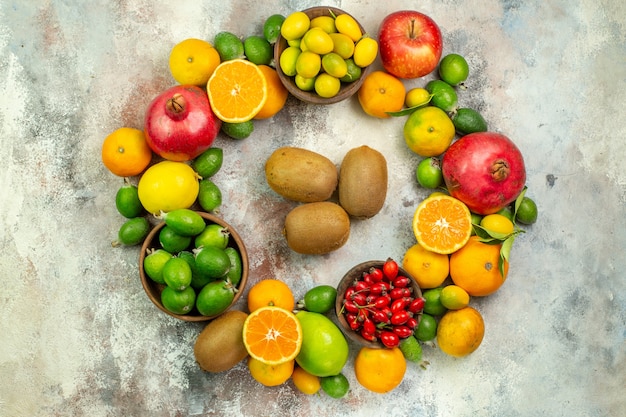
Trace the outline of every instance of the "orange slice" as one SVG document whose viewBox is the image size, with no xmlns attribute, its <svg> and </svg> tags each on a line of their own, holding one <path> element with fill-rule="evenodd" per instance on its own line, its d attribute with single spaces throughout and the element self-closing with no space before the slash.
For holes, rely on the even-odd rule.
<svg viewBox="0 0 626 417">
<path fill-rule="evenodd" d="M 279 307 L 269 306 L 259 308 L 251 313 L 244 322 L 243 333 L 243 342 L 250 356 L 265 364 L 272 365 L 278 365 L 295 359 L 300 351 L 302 343 L 302 329 L 299 321 L 292 312 Z"/>
<path fill-rule="evenodd" d="M 233 123 L 241 123 L 252 119 L 263 107 L 267 100 L 268 94 L 267 82 L 263 73 L 255 63 L 242 59 L 233 59 L 219 64 L 207 82 L 207 92 L 212 109 L 216 116 L 224 122 Z"/>
<path fill-rule="evenodd" d="M 471 236 L 472 228 L 471 215 L 467 206 L 458 199 L 445 195 L 435 195 L 427 198 L 420 203 L 415 212 L 412 225 L 418 243 L 426 249 L 436 253 L 445 254 L 451 254 L 465 245 Z"/>
</svg>

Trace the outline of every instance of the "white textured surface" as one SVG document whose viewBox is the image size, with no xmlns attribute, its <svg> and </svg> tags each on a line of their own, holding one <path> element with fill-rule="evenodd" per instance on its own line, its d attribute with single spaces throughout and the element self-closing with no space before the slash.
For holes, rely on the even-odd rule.
<svg viewBox="0 0 626 417">
<path fill-rule="evenodd" d="M 46 416 L 331 415 L 440 416 L 613 416 L 626 415 L 626 291 L 624 269 L 626 200 L 624 96 L 626 85 L 626 5 L 618 0 L 543 1 L 495 0 L 425 1 L 409 5 L 399 0 L 328 1 L 354 15 L 373 34 L 386 13 L 412 7 L 435 18 L 444 36 L 444 53 L 457 52 L 467 57 L 473 72 L 459 101 L 482 112 L 492 129 L 509 135 L 521 148 L 527 163 L 529 194 L 539 204 L 540 220 L 515 242 L 509 279 L 496 295 L 472 301 L 485 317 L 487 334 L 480 349 L 466 359 L 452 359 L 429 347 L 423 355 L 431 364 L 426 372 L 411 364 L 404 382 L 390 394 L 378 395 L 365 391 L 356 383 L 350 361 L 344 370 L 353 387 L 347 397 L 338 401 L 323 395 L 306 398 L 289 385 L 266 389 L 252 380 L 243 364 L 222 375 L 203 374 L 194 363 L 192 345 L 202 325 L 179 322 L 161 313 L 148 301 L 137 275 L 138 249 L 110 248 L 122 221 L 112 202 L 121 181 L 101 166 L 100 147 L 104 136 L 120 126 L 140 127 L 147 102 L 173 82 L 166 66 L 170 48 L 185 37 L 211 38 L 223 29 L 245 36 L 259 33 L 265 17 L 317 5 L 312 1 L 267 2 L 123 1 L 69 2 L 51 1 L 4 1 L 0 7 L 0 162 L 0 314 L 0 416 Z M 312 107 L 290 99 L 286 108 L 272 120 L 257 123 L 253 136 L 239 143 L 220 137 L 215 145 L 225 148 L 225 165 L 216 178 L 226 197 L 221 215 L 237 228 L 249 247 L 252 283 L 272 275 L 289 282 L 298 297 L 316 283 L 334 284 L 354 263 L 391 256 L 399 260 L 414 240 L 409 224 L 415 207 L 427 193 L 416 186 L 413 175 L 418 158 L 407 150 L 401 135 L 402 120 L 376 120 L 363 115 L 355 99 L 328 107 Z M 290 253 L 279 233 L 283 217 L 292 206 L 268 190 L 262 172 L 263 162 L 276 147 L 288 144 L 312 149 L 339 163 L 347 150 L 365 143 L 383 152 L 389 163 L 390 189 L 384 210 L 371 220 L 353 223 L 351 239 L 340 251 L 319 258 Z M 408 87 L 425 85 L 424 79 L 405 82 Z"/>
</svg>

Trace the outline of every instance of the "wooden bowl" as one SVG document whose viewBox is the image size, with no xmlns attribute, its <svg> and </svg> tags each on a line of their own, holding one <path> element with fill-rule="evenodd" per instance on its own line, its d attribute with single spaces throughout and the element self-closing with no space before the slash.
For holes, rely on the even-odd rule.
<svg viewBox="0 0 626 417">
<path fill-rule="evenodd" d="M 363 83 L 365 78 L 371 70 L 371 65 L 363 68 L 360 78 L 350 83 L 346 83 L 342 82 L 340 90 L 334 97 L 328 98 L 324 98 L 320 96 L 314 91 L 304 91 L 299 89 L 295 83 L 294 77 L 290 77 L 284 74 L 279 65 L 281 53 L 288 47 L 287 41 L 280 35 L 274 46 L 274 58 L 276 65 L 276 70 L 282 83 L 291 94 L 300 100 L 308 103 L 325 105 L 340 102 L 354 95 L 359 89 Z M 331 11 L 336 16 L 347 13 L 340 9 L 332 7 L 313 7 L 302 11 L 311 19 L 321 16 L 331 16 Z M 359 24 L 362 34 L 366 33 L 365 29 Z"/>
<path fill-rule="evenodd" d="M 240 254 L 242 262 L 242 276 L 240 281 L 237 286 L 238 290 L 230 306 L 223 312 L 217 315 L 211 316 L 206 316 L 202 315 L 194 308 L 189 314 L 183 315 L 176 314 L 171 312 L 164 307 L 161 301 L 161 293 L 165 286 L 161 284 L 157 283 L 147 276 L 144 270 L 144 260 L 150 249 L 156 249 L 161 248 L 159 241 L 159 233 L 166 223 L 162 222 L 154 227 L 145 239 L 141 249 L 139 260 L 139 269 L 142 285 L 146 293 L 155 306 L 167 314 L 178 319 L 190 322 L 196 322 L 207 321 L 217 317 L 222 314 L 233 306 L 241 296 L 248 280 L 249 266 L 247 252 L 244 243 L 233 227 L 220 218 L 208 213 L 202 212 L 198 212 L 205 220 L 207 224 L 218 224 L 228 229 L 230 234 L 228 246 L 235 248 Z"/>
<path fill-rule="evenodd" d="M 365 339 L 357 332 L 351 329 L 342 311 L 345 294 L 347 288 L 353 285 L 356 280 L 361 280 L 364 273 L 368 271 L 372 268 L 378 268 L 382 269 L 384 261 L 368 261 L 357 265 L 348 271 L 340 281 L 337 288 L 337 295 L 335 305 L 335 312 L 342 332 L 352 341 L 360 345 L 372 348 L 386 348 L 381 342 L 377 341 L 372 342 Z M 422 297 L 422 291 L 414 278 L 403 268 L 399 267 L 399 271 L 398 275 L 402 275 L 411 279 L 411 287 L 413 290 L 413 298 Z M 419 323 L 421 314 L 416 317 Z"/>
</svg>

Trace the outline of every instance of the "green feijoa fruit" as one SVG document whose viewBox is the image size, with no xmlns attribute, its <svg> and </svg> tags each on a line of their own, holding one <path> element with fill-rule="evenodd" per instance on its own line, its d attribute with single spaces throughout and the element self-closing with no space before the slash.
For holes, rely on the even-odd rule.
<svg viewBox="0 0 626 417">
<path fill-rule="evenodd" d="M 138 217 L 145 211 L 138 197 L 138 187 L 125 181 L 124 185 L 117 191 L 115 201 L 118 212 L 123 216 L 130 219 L 133 218 Z"/>
<path fill-rule="evenodd" d="M 232 304 L 236 290 L 233 285 L 225 280 L 218 280 L 206 284 L 200 291 L 196 298 L 196 308 L 203 316 L 213 316 L 224 312 Z"/>
<path fill-rule="evenodd" d="M 480 113 L 473 109 L 469 108 L 458 108 L 451 118 L 457 132 L 461 134 L 467 134 L 479 132 L 485 132 L 488 130 L 488 126 L 485 120 Z"/>
<path fill-rule="evenodd" d="M 421 186 L 428 189 L 435 189 L 439 187 L 443 184 L 443 176 L 439 159 L 435 157 L 431 157 L 421 160 L 416 169 L 416 179 Z"/>
<path fill-rule="evenodd" d="M 256 35 L 248 36 L 244 41 L 244 54 L 249 61 L 257 65 L 269 65 L 272 63 L 273 55 L 273 49 L 269 41 L 265 37 Z"/>
<path fill-rule="evenodd" d="M 224 249 L 224 251 L 230 259 L 230 269 L 226 275 L 226 279 L 234 285 L 237 286 L 242 278 L 243 270 L 243 266 L 241 256 L 238 250 L 232 247 L 228 247 Z"/>
<path fill-rule="evenodd" d="M 187 314 L 193 309 L 196 299 L 196 294 L 193 288 L 188 287 L 181 291 L 178 291 L 166 285 L 161 294 L 161 301 L 164 307 L 169 311 L 175 314 Z"/>
<path fill-rule="evenodd" d="M 442 80 L 453 86 L 460 84 L 467 79 L 469 72 L 469 67 L 467 62 L 463 56 L 453 53 L 445 56 L 440 62 L 438 72 Z"/>
<path fill-rule="evenodd" d="M 241 140 L 248 138 L 252 134 L 254 130 L 254 124 L 253 120 L 247 120 L 249 121 L 235 123 L 223 122 L 221 127 L 221 131 L 232 139 Z"/>
<path fill-rule="evenodd" d="M 433 80 L 428 82 L 425 88 L 432 96 L 430 104 L 448 112 L 454 111 L 457 107 L 458 99 L 456 91 L 451 85 L 441 80 Z"/>
<path fill-rule="evenodd" d="M 220 189 L 214 182 L 209 179 L 204 179 L 199 182 L 198 202 L 202 209 L 208 212 L 213 212 L 218 210 L 222 203 L 222 194 Z"/>
<path fill-rule="evenodd" d="M 172 254 L 163 249 L 157 249 L 151 251 L 144 259 L 144 271 L 147 276 L 155 282 L 161 284 L 165 284 L 162 274 L 163 268 L 166 262 L 170 260 L 173 256 Z"/>
<path fill-rule="evenodd" d="M 203 231 L 199 235 L 195 237 L 195 247 L 197 248 L 210 246 L 217 247 L 223 249 L 227 247 L 229 240 L 230 236 L 230 232 L 227 228 L 215 223 L 212 223 L 207 225 Z"/>
<path fill-rule="evenodd" d="M 221 168 L 223 161 L 223 151 L 221 148 L 211 147 L 198 156 L 192 161 L 191 166 L 199 176 L 206 179 L 211 177 L 217 173 Z"/>
<path fill-rule="evenodd" d="M 223 249 L 213 246 L 204 246 L 194 250 L 197 269 L 203 276 L 215 279 L 222 278 L 227 274 L 231 267 L 231 260 Z"/>
<path fill-rule="evenodd" d="M 188 209 L 177 209 L 166 213 L 162 213 L 160 217 L 164 220 L 165 224 L 178 234 L 184 236 L 195 236 L 200 234 L 204 229 L 206 225 L 203 217 L 195 211 Z"/>
<path fill-rule="evenodd" d="M 177 233 L 170 227 L 165 225 L 159 233 L 159 241 L 163 249 L 171 253 L 176 253 L 184 250 L 188 248 L 192 242 L 192 237 L 188 236 L 184 236 Z"/>
<path fill-rule="evenodd" d="M 312 288 L 306 292 L 302 300 L 298 303 L 298 307 L 306 309 L 308 311 L 324 314 L 334 307 L 337 294 L 337 290 L 333 287 L 329 285 L 319 285 Z"/>
<path fill-rule="evenodd" d="M 406 360 L 416 363 L 420 363 L 422 358 L 422 348 L 418 340 L 413 336 L 408 337 L 400 340 L 399 347 L 403 354 Z"/>
<path fill-rule="evenodd" d="M 118 242 L 128 246 L 132 246 L 137 245 L 145 239 L 150 230 L 150 225 L 148 221 L 145 217 L 137 217 L 125 221 L 118 231 Z"/>
<path fill-rule="evenodd" d="M 277 40 L 280 34 L 280 29 L 285 19 L 284 15 L 275 14 L 268 17 L 264 23 L 263 28 L 263 35 L 270 44 L 274 44 Z"/>
<path fill-rule="evenodd" d="M 221 62 L 234 59 L 245 58 L 243 41 L 236 35 L 230 32 L 224 31 L 217 34 L 214 39 L 214 46 L 220 56 Z"/>
<path fill-rule="evenodd" d="M 531 198 L 524 196 L 517 210 L 516 215 L 516 220 L 523 224 L 529 225 L 535 223 L 537 219 L 538 215 L 538 209 L 536 204 Z"/>
<path fill-rule="evenodd" d="M 163 280 L 165 281 L 166 285 L 178 291 L 181 291 L 190 286 L 192 279 L 192 273 L 191 268 L 186 261 L 177 257 L 173 257 L 166 262 L 163 268 L 162 273 Z"/>
<path fill-rule="evenodd" d="M 212 279 L 201 274 L 196 265 L 194 253 L 186 250 L 178 253 L 178 257 L 186 261 L 189 265 L 191 269 L 192 275 L 191 286 L 196 290 L 200 290 L 203 286 L 212 281 Z"/>
<path fill-rule="evenodd" d="M 348 380 L 342 373 L 335 375 L 331 376 L 321 377 L 320 380 L 321 387 L 324 392 L 331 397 L 336 399 L 344 397 L 348 393 L 350 385 Z"/>
</svg>

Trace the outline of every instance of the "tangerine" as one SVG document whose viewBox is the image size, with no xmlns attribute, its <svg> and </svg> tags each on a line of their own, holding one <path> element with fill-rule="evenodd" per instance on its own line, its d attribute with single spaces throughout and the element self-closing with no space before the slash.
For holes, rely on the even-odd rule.
<svg viewBox="0 0 626 417">
<path fill-rule="evenodd" d="M 278 365 L 294 361 L 301 349 L 303 337 L 302 328 L 299 321 L 293 313 L 282 308 L 273 306 L 265 306 L 254 311 L 245 319 L 243 330 L 243 342 L 250 356 L 266 365 Z"/>
<path fill-rule="evenodd" d="M 251 376 L 258 382 L 266 386 L 277 386 L 282 384 L 290 378 L 293 372 L 295 361 L 291 360 L 280 364 L 272 365 L 264 363 L 254 358 L 250 357 L 248 360 L 248 366 Z"/>
<path fill-rule="evenodd" d="M 287 284 L 282 281 L 275 279 L 265 279 L 256 283 L 248 292 L 248 308 L 250 312 L 252 312 L 262 307 L 269 306 L 279 307 L 289 311 L 293 310 L 295 306 L 295 298 L 291 290 Z"/>
<path fill-rule="evenodd" d="M 169 65 L 170 71 L 173 77 L 179 84 L 184 85 L 190 84 L 193 85 L 204 86 L 215 69 L 220 63 L 220 57 L 219 53 L 209 42 L 202 40 L 193 38 L 189 38 L 182 41 L 174 46 L 171 51 L 169 57 Z"/>
<path fill-rule="evenodd" d="M 404 85 L 399 79 L 390 74 L 383 71 L 375 71 L 367 75 L 357 94 L 359 102 L 365 113 L 371 116 L 379 118 L 388 118 L 391 116 L 386 112 L 397 112 L 403 108 L 406 92 Z"/>
<path fill-rule="evenodd" d="M 288 91 L 282 83 L 276 70 L 266 65 L 258 65 L 265 78 L 267 83 L 268 96 L 266 101 L 262 108 L 254 117 L 254 119 L 266 119 L 272 117 L 284 107 L 288 97 Z"/>
<path fill-rule="evenodd" d="M 486 296 L 491 294 L 498 290 L 505 282 L 508 271 L 509 265 L 508 261 L 501 259 L 500 251 L 502 244 L 489 244 L 482 242 L 478 236 L 473 236 L 468 240 L 467 244 L 450 256 L 450 275 L 454 284 L 464 289 L 471 296 Z M 503 268 L 504 276 L 500 273 L 499 263 L 504 262 Z"/>
<path fill-rule="evenodd" d="M 450 254 L 462 248 L 468 241 L 472 232 L 472 224 L 470 211 L 464 203 L 453 197 L 446 195 L 431 195 L 421 202 L 415 212 L 413 220 L 413 229 L 418 243 L 428 250 L 442 254 Z"/>
<path fill-rule="evenodd" d="M 484 321 L 481 314 L 473 308 L 468 306 L 458 310 L 450 310 L 440 319 L 437 329 L 437 343 L 440 349 L 446 354 L 457 357 L 463 357 L 475 351 L 480 345 L 483 339 L 485 330 L 484 325 Z"/>
<path fill-rule="evenodd" d="M 297 389 L 303 393 L 309 395 L 315 394 L 320 390 L 321 386 L 320 377 L 311 374 L 299 366 L 296 366 L 293 371 L 291 377 L 294 384 Z"/>
<path fill-rule="evenodd" d="M 407 119 L 403 128 L 403 132 L 406 144 L 412 151 L 421 156 L 426 157 L 437 156 L 445 152 L 452 142 L 455 134 L 455 127 L 449 116 L 441 108 L 430 106 L 421 107 L 414 111 Z"/>
<path fill-rule="evenodd" d="M 122 177 L 128 177 L 138 175 L 144 171 L 151 161 L 152 157 L 152 151 L 148 145 L 143 131 L 135 128 L 122 127 L 117 129 L 106 137 L 102 146 L 102 161 L 106 168 L 115 175 Z"/>
<path fill-rule="evenodd" d="M 416 243 L 405 252 L 402 264 L 402 266 L 416 281 L 421 289 L 425 289 L 434 288 L 440 286 L 448 276 L 449 272 L 449 259 L 448 255 L 434 252 L 428 250 Z"/>
<path fill-rule="evenodd" d="M 400 384 L 406 371 L 407 365 L 404 355 L 398 347 L 392 348 L 374 348 L 362 347 L 355 358 L 354 364 L 356 379 L 364 388 L 377 393 L 385 393 L 392 390 Z"/>
</svg>

